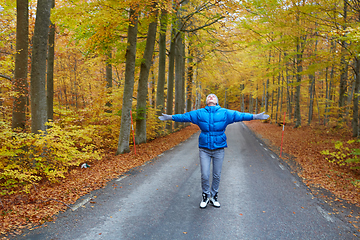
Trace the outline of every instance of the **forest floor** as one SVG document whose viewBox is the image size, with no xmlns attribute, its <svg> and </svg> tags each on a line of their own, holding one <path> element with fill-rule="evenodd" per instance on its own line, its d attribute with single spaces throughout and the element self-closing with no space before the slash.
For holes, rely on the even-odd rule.
<svg viewBox="0 0 360 240">
<path fill-rule="evenodd" d="M 116 156 L 114 152 L 109 151 L 107 155 L 100 161 L 89 163 L 90 168 L 82 168 L 78 167 L 71 170 L 65 179 L 57 183 L 43 182 L 32 189 L 30 194 L 14 195 L 7 197 L 1 197 L 0 208 L 0 239 L 8 236 L 21 234 L 23 229 L 33 229 L 45 226 L 48 222 L 55 221 L 57 213 L 67 210 L 82 196 L 96 189 L 102 188 L 110 181 L 124 174 L 131 169 L 141 165 L 155 158 L 163 152 L 184 141 L 200 129 L 195 124 L 171 134 L 137 146 L 135 155 L 133 151 L 129 153 Z M 328 162 L 320 152 L 326 149 L 334 150 L 334 142 L 338 140 L 344 141 L 351 140 L 351 134 L 342 129 L 328 128 L 321 126 L 306 126 L 299 128 L 295 128 L 288 123 L 285 127 L 281 161 L 288 163 L 294 173 L 298 175 L 314 194 L 328 204 L 334 208 L 328 214 L 339 214 L 353 225 L 355 229 L 360 229 L 360 188 L 358 184 L 360 179 L 360 171 Z M 274 153 L 280 155 L 282 128 L 277 124 L 266 123 L 259 121 L 244 122 L 257 136 L 265 142 Z"/>
</svg>

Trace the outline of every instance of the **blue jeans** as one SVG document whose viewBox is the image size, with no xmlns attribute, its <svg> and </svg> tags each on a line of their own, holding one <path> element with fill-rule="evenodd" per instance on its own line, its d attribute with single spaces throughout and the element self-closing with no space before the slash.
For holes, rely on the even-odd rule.
<svg viewBox="0 0 360 240">
<path fill-rule="evenodd" d="M 201 180 L 202 192 L 206 194 L 207 194 L 208 197 L 213 196 L 218 192 L 220 181 L 222 165 L 224 158 L 224 148 L 212 150 L 207 149 L 203 148 L 199 148 L 199 152 L 201 171 Z M 211 160 L 213 160 L 213 174 L 211 190 L 210 189 L 209 176 L 210 178 L 210 168 Z"/>
</svg>

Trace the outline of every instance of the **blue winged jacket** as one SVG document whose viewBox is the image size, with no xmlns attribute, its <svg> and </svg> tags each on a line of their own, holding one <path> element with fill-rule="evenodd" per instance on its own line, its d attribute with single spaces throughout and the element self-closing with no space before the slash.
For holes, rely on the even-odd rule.
<svg viewBox="0 0 360 240">
<path fill-rule="evenodd" d="M 248 113 L 244 113 L 233 110 L 222 108 L 218 105 L 214 106 L 207 106 L 204 108 L 196 110 L 182 114 L 178 114 L 172 115 L 172 120 L 178 122 L 190 122 L 195 124 L 200 127 L 201 131 L 199 138 L 199 148 L 204 148 L 212 150 L 217 149 L 223 148 L 227 147 L 227 144 L 225 132 L 227 125 L 236 122 L 253 120 L 253 114 Z"/>
</svg>

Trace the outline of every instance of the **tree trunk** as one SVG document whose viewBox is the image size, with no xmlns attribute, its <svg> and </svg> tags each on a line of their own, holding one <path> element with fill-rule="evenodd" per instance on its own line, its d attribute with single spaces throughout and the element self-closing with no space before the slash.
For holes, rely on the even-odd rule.
<svg viewBox="0 0 360 240">
<path fill-rule="evenodd" d="M 315 76 L 311 74 L 309 74 L 310 83 L 309 90 L 309 110 L 308 121 L 308 125 L 310 125 L 312 120 L 313 114 L 314 99 L 315 89 Z"/>
<path fill-rule="evenodd" d="M 201 82 L 199 78 L 197 77 L 195 77 L 196 91 L 195 108 L 196 110 L 201 108 Z M 196 67 L 196 74 L 198 71 L 198 63 L 199 63 L 197 60 L 195 65 Z"/>
<path fill-rule="evenodd" d="M 293 100 L 292 93 L 292 89 L 290 89 L 291 85 L 290 87 L 290 76 L 288 74 L 288 68 L 286 71 L 287 77 L 286 75 L 287 81 L 287 104 L 289 120 L 291 120 L 292 116 L 292 104 Z"/>
<path fill-rule="evenodd" d="M 107 96 L 108 98 L 111 97 L 112 90 L 113 84 L 112 64 L 110 62 L 111 57 L 112 59 L 112 54 L 111 49 L 107 55 L 106 66 L 106 86 Z M 112 102 L 109 100 L 105 103 L 106 109 L 105 111 L 108 113 L 112 113 Z"/>
<path fill-rule="evenodd" d="M 244 84 L 240 84 L 241 97 L 240 102 L 241 100 L 241 112 L 245 112 L 245 102 L 244 98 L 245 94 L 243 93 L 244 89 Z"/>
<path fill-rule="evenodd" d="M 341 42 L 342 49 L 341 50 L 341 61 L 340 65 L 341 65 L 340 73 L 339 102 L 338 104 L 339 108 L 339 113 L 338 118 L 339 116 L 339 121 L 342 121 L 344 116 L 345 110 L 345 103 L 347 88 L 347 78 L 348 64 L 346 60 L 345 61 L 346 56 L 345 56 L 347 51 L 346 48 L 347 44 L 345 40 Z M 344 9 L 343 16 L 345 24 L 343 26 L 344 31 L 346 29 L 347 13 L 347 2 L 348 1 L 344 0 Z"/>
<path fill-rule="evenodd" d="M 279 72 L 278 81 L 277 96 L 276 112 L 275 115 L 275 121 L 277 124 L 279 116 L 281 116 L 281 114 L 279 114 L 279 108 L 280 106 L 278 105 L 281 105 L 280 100 L 281 91 L 280 86 L 281 76 L 281 72 Z M 279 60 L 280 62 L 280 59 Z"/>
<path fill-rule="evenodd" d="M 279 114 L 280 112 L 280 116 L 279 116 L 281 120 L 281 115 L 283 114 L 281 114 L 283 110 L 283 104 L 284 88 L 284 81 L 285 83 L 284 77 L 284 73 L 282 70 L 281 77 L 281 82 L 282 82 L 281 86 L 280 101 L 280 109 Z"/>
<path fill-rule="evenodd" d="M 49 120 L 53 120 L 53 116 L 54 88 L 54 68 L 55 48 L 55 24 L 52 23 L 50 24 L 49 37 L 48 58 L 47 67 L 47 117 Z M 51 8 L 55 8 L 55 0 L 51 0 Z"/>
<path fill-rule="evenodd" d="M 325 101 L 324 118 L 324 125 L 326 125 L 328 117 L 329 101 L 329 90 L 328 73 L 328 67 L 326 67 L 325 78 Z"/>
<path fill-rule="evenodd" d="M 295 128 L 300 127 L 301 125 L 301 117 L 300 104 L 300 100 L 301 92 L 300 94 L 301 88 L 301 82 L 302 78 L 301 73 L 303 69 L 302 64 L 302 58 L 300 42 L 298 41 L 301 39 L 298 39 L 297 47 L 296 62 L 296 84 L 295 103 L 295 110 L 294 114 L 295 122 Z"/>
<path fill-rule="evenodd" d="M 165 72 L 166 66 L 166 40 L 167 18 L 167 14 L 166 10 L 162 9 L 161 11 L 160 22 L 160 26 L 159 47 L 159 61 L 158 76 L 157 89 L 156 98 L 156 102 L 157 114 L 160 115 L 164 112 L 165 99 L 164 95 L 165 77 L 166 70 Z"/>
<path fill-rule="evenodd" d="M 249 95 L 249 113 L 253 113 L 253 98 L 251 92 Z"/>
<path fill-rule="evenodd" d="M 33 39 L 32 59 L 31 66 L 31 106 L 32 122 L 31 127 L 32 133 L 39 133 L 39 131 L 46 131 L 47 113 L 46 85 L 46 65 L 48 38 L 50 22 L 50 16 L 51 4 L 52 0 L 45 0 L 41 1 L 38 1 Z"/>
<path fill-rule="evenodd" d="M 183 62 L 184 58 L 183 53 L 183 34 L 179 31 L 176 36 L 175 43 L 175 114 L 180 114 L 184 113 L 184 109 L 183 107 L 184 103 L 183 88 L 184 83 L 183 80 Z M 175 122 L 174 125 L 175 129 L 181 126 L 182 124 L 178 122 Z M 180 20 L 178 20 L 178 26 L 180 26 Z"/>
<path fill-rule="evenodd" d="M 152 6 L 151 11 L 155 11 L 151 14 L 153 19 L 151 23 L 149 24 L 147 36 L 146 45 L 142 61 L 140 70 L 140 74 L 138 87 L 137 104 L 136 130 L 135 139 L 136 144 L 146 143 L 146 109 L 148 90 L 148 80 L 153 54 L 156 36 L 157 24 L 157 15 L 158 11 L 155 9 L 158 2 L 154 2 Z"/>
<path fill-rule="evenodd" d="M 28 84 L 27 80 L 28 64 L 28 36 L 29 32 L 28 7 L 28 0 L 17 0 L 17 13 L 16 36 L 16 46 L 15 63 L 14 86 L 14 91 L 20 94 L 14 98 L 12 117 L 12 129 L 19 128 L 24 130 L 26 122 L 26 106 L 28 95 Z"/>
<path fill-rule="evenodd" d="M 167 99 L 166 110 L 166 114 L 171 115 L 173 114 L 173 108 L 174 88 L 174 80 L 175 60 L 175 37 L 176 31 L 173 25 L 172 27 L 172 31 L 170 47 L 168 73 L 168 80 Z M 167 121 L 166 125 L 166 129 L 170 131 L 172 131 L 172 121 Z"/>
<path fill-rule="evenodd" d="M 347 75 L 348 65 L 345 59 L 346 50 L 345 50 L 343 46 L 342 51 L 341 64 L 340 75 L 339 94 L 339 104 L 338 102 L 339 109 L 339 113 L 338 118 L 339 116 L 339 121 L 342 121 L 344 116 L 345 110 L 345 103 L 347 88 Z M 342 43 L 345 44 L 345 43 L 346 42 Z"/>
<path fill-rule="evenodd" d="M 269 90 L 268 92 L 269 84 L 269 79 L 267 79 L 265 86 L 265 91 L 264 89 L 265 93 L 265 97 L 264 95 L 265 99 L 265 110 L 263 110 L 267 113 L 268 113 L 268 109 L 269 95 Z"/>
<path fill-rule="evenodd" d="M 138 26 L 138 14 L 135 10 L 131 8 L 129 14 L 129 19 L 130 23 L 128 29 L 128 34 L 126 54 L 126 59 L 125 80 L 123 98 L 121 121 L 120 131 L 118 145 L 116 155 L 125 153 L 130 152 L 129 143 L 131 122 L 131 118 L 130 113 L 132 106 L 133 93 L 134 83 L 135 63 L 136 55 L 136 49 Z"/>
<path fill-rule="evenodd" d="M 155 81 L 156 75 L 154 71 L 154 62 L 152 62 L 151 67 L 152 65 L 151 71 L 150 69 L 151 75 L 149 86 L 150 91 L 151 89 L 149 96 L 149 102 L 150 106 L 152 106 L 155 110 L 156 108 L 156 89 L 155 91 L 156 83 L 155 85 L 156 79 Z"/>
<path fill-rule="evenodd" d="M 355 57 L 355 77 L 356 77 L 354 89 L 353 104 L 353 110 L 352 129 L 352 136 L 354 137 L 358 137 L 359 135 L 359 99 L 360 79 L 360 59 L 357 57 Z"/>
<path fill-rule="evenodd" d="M 291 97 L 290 82 L 289 67 L 287 67 L 291 64 L 287 63 L 286 62 L 286 67 L 285 71 L 286 77 L 286 91 L 287 99 L 286 103 L 287 111 L 289 118 L 289 120 L 291 120 L 292 112 L 292 103 L 291 105 L 292 100 Z M 288 53 L 284 53 L 284 58 L 286 58 L 287 54 Z"/>
<path fill-rule="evenodd" d="M 188 67 L 186 91 L 186 112 L 190 112 L 192 109 L 192 98 L 193 80 L 193 53 L 192 49 L 191 42 L 189 42 L 188 51 L 189 56 L 188 57 Z"/>
<path fill-rule="evenodd" d="M 256 96 L 255 103 L 255 114 L 258 114 L 258 96 Z M 256 92 L 258 92 L 258 84 L 256 87 Z"/>
</svg>

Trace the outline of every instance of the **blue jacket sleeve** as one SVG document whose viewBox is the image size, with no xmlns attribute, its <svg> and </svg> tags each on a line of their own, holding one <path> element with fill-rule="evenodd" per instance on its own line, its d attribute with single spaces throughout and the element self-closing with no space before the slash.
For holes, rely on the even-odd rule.
<svg viewBox="0 0 360 240">
<path fill-rule="evenodd" d="M 198 122 L 197 114 L 197 110 L 193 111 L 192 111 L 182 114 L 178 114 L 172 115 L 172 120 L 176 122 L 191 122 L 195 124 L 199 123 Z"/>
<path fill-rule="evenodd" d="M 240 112 L 239 111 L 231 110 L 227 110 L 227 118 L 228 124 L 235 123 L 233 122 L 248 121 L 253 120 L 253 114 Z"/>
</svg>

